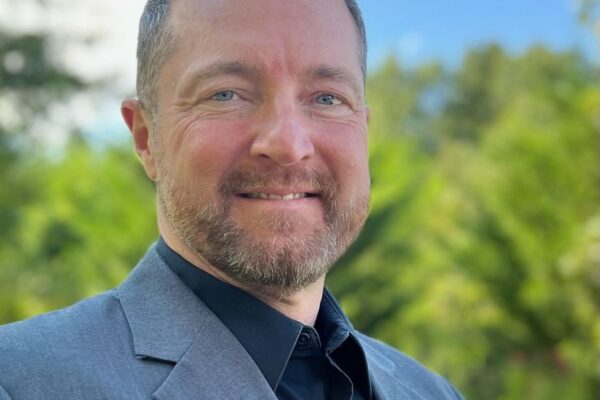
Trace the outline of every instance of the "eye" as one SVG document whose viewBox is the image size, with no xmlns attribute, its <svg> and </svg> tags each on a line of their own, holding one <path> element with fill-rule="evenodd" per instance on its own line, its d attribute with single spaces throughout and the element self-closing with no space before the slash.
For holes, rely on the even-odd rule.
<svg viewBox="0 0 600 400">
<path fill-rule="evenodd" d="M 230 90 L 225 90 L 227 91 L 221 91 L 216 93 L 212 95 L 211 99 L 217 101 L 224 102 L 233 100 L 236 96 L 234 92 Z"/>
<path fill-rule="evenodd" d="M 341 104 L 341 101 L 335 96 L 331 94 L 324 94 L 317 96 L 316 99 L 317 104 L 326 105 L 331 106 Z"/>
</svg>

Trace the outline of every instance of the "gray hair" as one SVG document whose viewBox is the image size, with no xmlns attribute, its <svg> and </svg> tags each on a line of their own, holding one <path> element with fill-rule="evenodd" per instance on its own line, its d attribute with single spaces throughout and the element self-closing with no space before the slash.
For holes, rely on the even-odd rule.
<svg viewBox="0 0 600 400">
<path fill-rule="evenodd" d="M 173 50 L 175 39 L 174 35 L 168 24 L 169 11 L 171 4 L 171 0 L 148 0 L 140 20 L 139 28 L 137 54 L 137 93 L 141 106 L 151 114 L 153 119 L 157 118 L 157 89 L 156 84 L 160 70 L 168 57 Z M 363 77 L 366 77 L 367 42 L 364 21 L 356 0 L 345 0 L 346 5 L 355 23 L 359 40 L 359 53 Z"/>
</svg>

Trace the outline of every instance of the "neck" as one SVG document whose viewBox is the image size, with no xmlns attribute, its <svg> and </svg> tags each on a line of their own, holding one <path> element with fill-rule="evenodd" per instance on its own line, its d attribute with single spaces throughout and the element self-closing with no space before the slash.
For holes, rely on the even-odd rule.
<svg viewBox="0 0 600 400">
<path fill-rule="evenodd" d="M 202 257 L 192 250 L 175 235 L 171 235 L 163 230 L 161 234 L 167 245 L 190 263 L 198 268 L 220 280 L 230 284 L 248 293 L 291 319 L 295 320 L 305 325 L 312 326 L 315 324 L 323 293 L 325 276 L 323 276 L 310 285 L 300 290 L 290 293 L 283 297 L 268 296 L 267 291 L 249 287 L 238 282 L 212 266 Z"/>
<path fill-rule="evenodd" d="M 325 277 L 323 276 L 314 283 L 283 298 L 273 299 L 260 293 L 255 293 L 240 286 L 236 285 L 268 305 L 290 318 L 309 326 L 314 327 L 319 310 L 323 293 Z"/>
</svg>

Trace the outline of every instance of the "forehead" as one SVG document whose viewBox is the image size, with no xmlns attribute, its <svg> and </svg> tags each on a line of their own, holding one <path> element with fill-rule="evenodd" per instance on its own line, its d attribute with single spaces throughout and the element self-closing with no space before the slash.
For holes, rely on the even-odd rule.
<svg viewBox="0 0 600 400">
<path fill-rule="evenodd" d="M 186 58 L 188 62 L 212 63 L 215 58 L 234 60 L 253 60 L 257 64 L 268 65 L 271 71 L 302 69 L 307 64 L 329 64 L 353 70 L 360 69 L 360 60 L 357 34 L 353 19 L 343 0 L 174 0 L 170 23 L 177 40 L 177 44 L 180 61 Z"/>
</svg>

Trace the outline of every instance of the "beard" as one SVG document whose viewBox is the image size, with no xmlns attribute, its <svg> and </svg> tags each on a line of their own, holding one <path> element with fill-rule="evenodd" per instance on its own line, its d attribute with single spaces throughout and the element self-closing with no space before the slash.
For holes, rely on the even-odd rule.
<svg viewBox="0 0 600 400">
<path fill-rule="evenodd" d="M 159 204 L 170 228 L 188 247 L 209 264 L 246 288 L 271 298 L 282 299 L 308 286 L 327 273 L 358 235 L 367 217 L 369 205 L 369 190 L 368 186 L 352 200 L 340 202 L 340 188 L 331 175 L 295 168 L 287 168 L 279 173 L 263 173 L 256 171 L 234 171 L 221 180 L 216 197 L 204 203 L 198 201 L 199 195 L 177 181 L 167 168 L 161 168 L 163 174 L 157 182 Z M 257 187 L 307 187 L 318 193 L 323 209 L 323 223 L 309 225 L 298 213 L 276 212 L 261 215 L 255 224 L 268 230 L 266 234 L 252 232 L 252 226 L 245 227 L 231 218 L 231 208 L 234 197 Z M 298 228 L 304 229 L 300 234 L 296 232 Z"/>
</svg>

